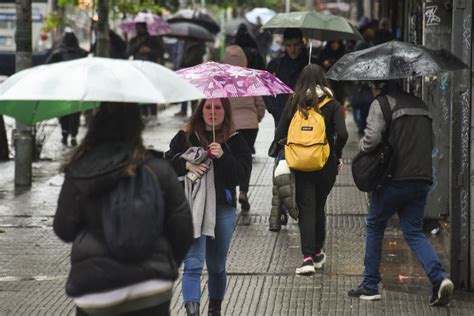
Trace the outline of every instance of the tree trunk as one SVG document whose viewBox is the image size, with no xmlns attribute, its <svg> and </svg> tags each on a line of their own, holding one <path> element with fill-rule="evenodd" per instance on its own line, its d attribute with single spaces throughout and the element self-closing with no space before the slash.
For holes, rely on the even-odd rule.
<svg viewBox="0 0 474 316">
<path fill-rule="evenodd" d="M 15 35 L 16 47 L 16 72 L 32 67 L 32 19 L 31 0 L 16 0 L 16 31 Z M 15 148 L 15 185 L 31 185 L 32 177 L 32 166 L 33 144 L 32 131 L 31 126 L 16 122 L 16 131 L 14 136 Z"/>
<path fill-rule="evenodd" d="M 109 9 L 109 0 L 98 0 L 97 5 L 98 16 L 97 29 L 97 43 L 96 56 L 103 57 L 109 57 L 109 27 L 108 23 Z"/>
<path fill-rule="evenodd" d="M 5 125 L 4 120 L 2 115 L 0 115 L 0 161 L 5 161 L 9 159 L 9 153 L 8 142 Z"/>
</svg>

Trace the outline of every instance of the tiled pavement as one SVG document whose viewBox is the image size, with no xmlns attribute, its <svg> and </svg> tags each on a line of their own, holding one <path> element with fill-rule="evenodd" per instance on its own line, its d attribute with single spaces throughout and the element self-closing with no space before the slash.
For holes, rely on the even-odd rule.
<svg viewBox="0 0 474 316">
<path fill-rule="evenodd" d="M 252 208 L 249 219 L 239 218 L 234 234 L 228 261 L 228 287 L 223 306 L 223 315 L 472 315 L 474 307 L 474 294 L 457 293 L 450 308 L 434 308 L 427 305 L 429 285 L 414 257 L 407 250 L 395 220 L 387 231 L 382 270 L 386 281 L 382 288 L 382 302 L 364 302 L 347 298 L 347 291 L 358 284 L 363 267 L 363 259 L 367 195 L 355 189 L 350 172 L 350 161 L 357 149 L 355 137 L 351 137 L 345 151 L 346 167 L 340 176 L 328 200 L 328 232 L 325 250 L 328 256 L 328 261 L 324 269 L 311 277 L 295 276 L 294 270 L 301 260 L 297 222 L 292 221 L 279 233 L 268 232 L 268 219 L 271 197 L 271 175 L 273 163 L 265 154 L 273 135 L 273 121 L 268 115 L 262 123 L 256 145 L 257 152 L 251 180 L 250 197 Z M 26 192 L 15 191 L 12 184 L 13 174 L 13 162 L 0 163 L 0 196 L 2 200 L 0 207 L 0 315 L 71 315 L 73 307 L 70 301 L 64 294 L 64 284 L 69 268 L 69 245 L 65 245 L 54 236 L 51 225 L 62 177 L 57 175 L 63 151 L 59 145 L 59 130 L 48 141 L 46 151 L 52 161 L 44 160 L 34 165 L 35 184 Z M 172 115 L 176 108 L 172 107 L 159 114 L 161 125 L 148 128 L 144 137 L 147 144 L 165 150 L 169 141 L 183 122 Z M 184 315 L 180 292 L 181 284 L 180 279 L 176 284 L 171 308 L 173 315 Z M 444 261 L 446 251 L 442 246 L 443 235 L 430 237 Z M 203 297 L 201 307 L 203 312 L 207 312 L 207 275 L 202 279 Z M 354 130 L 349 120 L 349 126 Z"/>
</svg>

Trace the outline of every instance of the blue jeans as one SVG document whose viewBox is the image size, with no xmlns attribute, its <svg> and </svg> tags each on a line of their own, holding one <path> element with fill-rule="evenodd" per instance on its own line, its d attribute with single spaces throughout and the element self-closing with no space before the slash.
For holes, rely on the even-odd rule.
<svg viewBox="0 0 474 316">
<path fill-rule="evenodd" d="M 423 233 L 423 227 L 424 209 L 430 185 L 422 181 L 401 181 L 391 183 L 373 192 L 366 225 L 367 234 L 366 239 L 364 279 L 362 284 L 365 288 L 372 289 L 378 289 L 378 284 L 381 280 L 379 269 L 381 260 L 382 244 L 387 222 L 396 212 L 398 214 L 404 237 L 409 246 L 416 256 L 426 273 L 433 286 L 439 285 L 442 280 L 447 276 L 432 246 Z"/>
<path fill-rule="evenodd" d="M 225 292 L 227 279 L 226 266 L 226 260 L 234 228 L 236 216 L 235 208 L 231 206 L 217 206 L 216 213 L 215 240 L 207 236 L 202 236 L 195 239 L 184 260 L 184 270 L 182 284 L 182 289 L 184 302 L 187 303 L 192 301 L 196 302 L 200 302 L 201 294 L 200 282 L 204 264 L 206 262 L 208 273 L 208 286 L 209 298 L 217 300 L 222 300 Z"/>
</svg>

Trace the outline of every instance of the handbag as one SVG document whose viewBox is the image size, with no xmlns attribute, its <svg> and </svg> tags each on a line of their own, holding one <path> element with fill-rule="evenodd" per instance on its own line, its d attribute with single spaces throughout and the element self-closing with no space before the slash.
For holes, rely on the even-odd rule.
<svg viewBox="0 0 474 316">
<path fill-rule="evenodd" d="M 386 128 L 382 135 L 382 141 L 374 150 L 367 152 L 359 152 L 352 161 L 352 171 L 354 182 L 359 190 L 365 192 L 371 192 L 378 188 L 391 178 L 394 165 L 393 148 L 389 141 L 390 131 L 392 119 L 392 115 L 389 103 L 387 97 L 384 95 L 379 95 L 376 99 L 378 100 L 383 114 L 386 125 Z"/>
</svg>

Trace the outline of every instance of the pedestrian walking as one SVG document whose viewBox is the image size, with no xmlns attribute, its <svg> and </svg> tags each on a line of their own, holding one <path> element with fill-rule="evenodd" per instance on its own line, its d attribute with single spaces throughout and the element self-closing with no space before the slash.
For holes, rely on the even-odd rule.
<svg viewBox="0 0 474 316">
<path fill-rule="evenodd" d="M 345 53 L 345 47 L 344 43 L 340 40 L 333 40 L 327 42 L 318 57 L 317 62 L 324 70 L 326 72 L 332 67 L 334 63 L 338 61 Z M 345 100 L 344 89 L 344 82 L 335 81 L 329 80 L 335 99 L 339 101 L 343 105 Z"/>
<path fill-rule="evenodd" d="M 171 141 L 169 150 L 166 154 L 179 176 L 184 176 L 185 187 L 192 207 L 194 226 L 194 241 L 184 260 L 184 271 L 182 283 L 182 291 L 187 315 L 199 315 L 199 308 L 201 297 L 201 277 L 205 261 L 208 272 L 209 314 L 215 316 L 220 315 L 221 305 L 227 284 L 226 261 L 235 224 L 236 186 L 241 183 L 251 167 L 251 155 L 245 140 L 240 134 L 235 132 L 230 105 L 228 99 L 209 99 L 201 101 L 184 130 L 180 130 Z"/>
<path fill-rule="evenodd" d="M 238 97 L 229 99 L 235 128 L 244 138 L 252 154 L 255 154 L 255 149 L 254 147 L 259 128 L 258 127 L 260 122 L 265 114 L 265 105 L 261 96 L 249 96 L 247 97 Z M 238 45 L 232 45 L 226 48 L 223 60 L 224 63 L 243 67 L 247 67 L 247 60 L 244 52 Z M 248 214 L 250 207 L 248 199 L 249 184 L 252 169 L 250 168 L 249 172 L 246 176 L 244 180 L 239 186 L 239 191 L 240 191 L 238 200 L 241 205 L 241 210 L 243 214 Z"/>
<path fill-rule="evenodd" d="M 257 69 L 264 70 L 266 65 L 266 63 L 258 48 L 257 42 L 255 40 L 250 34 L 248 29 L 245 23 L 241 23 L 239 27 L 234 39 L 231 45 L 236 45 L 240 46 L 245 53 L 248 63 L 248 67 L 253 69 Z"/>
<path fill-rule="evenodd" d="M 174 64 L 175 70 L 191 67 L 203 63 L 206 52 L 206 45 L 204 41 L 192 39 L 188 39 L 182 40 L 181 39 L 177 41 L 174 50 Z M 181 103 L 181 109 L 173 115 L 177 116 L 187 117 L 188 101 L 186 101 Z M 191 109 L 193 113 L 197 105 L 197 101 L 191 101 Z"/>
<path fill-rule="evenodd" d="M 281 80 L 288 86 L 293 89 L 303 68 L 307 65 L 307 56 L 303 40 L 303 33 L 298 29 L 287 28 L 283 35 L 283 43 L 285 48 L 285 52 L 283 56 L 272 59 L 268 65 L 267 70 Z M 288 99 L 289 95 L 285 94 L 281 94 L 276 96 L 269 96 L 263 97 L 268 112 L 273 116 L 275 124 L 275 128 L 277 127 Z M 285 212 L 276 206 L 271 209 L 269 220 L 269 230 L 275 232 L 280 231 L 282 223 L 280 213 Z M 276 204 L 279 199 L 276 195 L 277 189 L 272 189 L 273 195 L 272 199 Z"/>
<path fill-rule="evenodd" d="M 85 57 L 88 55 L 87 51 L 81 48 L 75 34 L 69 29 L 63 33 L 58 48 L 53 51 L 46 61 L 47 64 L 72 60 Z M 66 146 L 68 145 L 68 138 L 71 137 L 71 146 L 77 146 L 77 136 L 80 123 L 80 117 L 81 113 L 75 113 L 58 118 L 61 126 L 62 138 L 62 144 Z"/>
<path fill-rule="evenodd" d="M 271 60 L 267 68 L 268 71 L 281 80 L 288 86 L 293 89 L 303 68 L 307 65 L 308 61 L 306 50 L 304 46 L 302 30 L 288 28 L 283 34 L 283 42 L 285 49 L 285 54 L 281 57 Z M 263 97 L 268 112 L 273 116 L 275 123 L 275 127 L 277 127 L 281 116 L 289 96 L 288 94 L 281 94 L 276 96 L 269 96 Z"/>
<path fill-rule="evenodd" d="M 307 65 L 302 71 L 294 90 L 294 94 L 288 103 L 276 131 L 274 142 L 277 149 L 281 149 L 285 139 L 293 133 L 298 133 L 306 131 L 311 132 L 319 128 L 325 129 L 325 135 L 316 135 L 320 138 L 324 138 L 329 145 L 323 152 L 327 151 L 319 171 L 300 171 L 306 170 L 305 166 L 300 170 L 292 170 L 295 176 L 296 202 L 299 212 L 298 224 L 300 229 L 301 249 L 303 256 L 303 264 L 296 269 L 296 274 L 313 274 L 317 268 L 322 268 L 327 259 L 323 249 L 326 233 L 326 222 L 325 207 L 327 198 L 333 186 L 338 172 L 343 167 L 342 156 L 342 151 L 348 137 L 342 106 L 334 99 L 321 67 L 317 65 Z M 303 122 L 308 122 L 309 114 L 313 110 L 315 119 L 322 117 L 323 126 L 307 127 L 303 126 L 297 130 L 293 130 L 293 120 L 298 117 L 307 117 Z M 286 146 L 285 151 L 285 158 L 292 169 L 290 162 Z M 311 161 L 318 160 L 311 156 Z M 320 146 L 324 142 L 318 142 Z"/>
<path fill-rule="evenodd" d="M 127 48 L 126 54 L 128 58 L 132 56 L 134 60 L 144 60 L 153 62 L 163 64 L 164 60 L 164 46 L 163 39 L 159 36 L 151 36 L 148 31 L 147 24 L 144 22 L 135 23 L 136 32 L 136 36 L 131 39 Z M 146 104 L 141 107 L 144 116 L 147 120 L 152 119 L 157 120 L 157 104 Z"/>
<path fill-rule="evenodd" d="M 366 224 L 366 242 L 364 263 L 365 267 L 361 284 L 348 292 L 348 296 L 365 300 L 380 300 L 381 296 L 378 289 L 378 284 L 381 280 L 380 271 L 380 264 L 383 239 L 387 221 L 397 212 L 405 239 L 425 271 L 433 287 L 433 291 L 429 304 L 443 306 L 448 304 L 454 287 L 452 282 L 448 278 L 432 246 L 426 238 L 423 232 L 424 209 L 432 181 L 432 156 L 433 141 L 432 119 L 428 106 L 419 98 L 404 91 L 396 84 L 392 82 L 373 82 L 371 86 L 374 96 L 381 95 L 372 102 L 367 120 L 367 126 L 359 145 L 361 152 L 368 152 L 373 150 L 387 137 L 393 149 L 392 159 L 394 159 L 393 170 L 388 170 L 389 176 L 372 193 Z M 389 112 L 391 120 L 385 121 L 385 112 Z"/>
<path fill-rule="evenodd" d="M 77 315 L 99 314 L 104 315 L 168 315 L 173 285 L 178 276 L 178 269 L 192 241 L 192 217 L 181 186 L 173 169 L 166 160 L 158 158 L 161 154 L 144 148 L 141 136 L 143 127 L 138 104 L 114 103 L 102 103 L 84 139 L 65 166 L 65 178 L 60 194 L 53 225 L 54 231 L 59 238 L 68 243 L 72 243 L 71 258 L 71 267 L 66 284 L 66 294 L 72 298 L 77 307 Z M 128 241 L 125 236 L 131 236 L 132 244 L 122 252 L 116 250 L 122 246 L 118 241 Z M 133 221 L 116 221 L 118 216 L 133 217 Z M 135 184 L 137 189 L 133 195 L 123 189 L 135 189 L 130 183 Z M 162 219 L 147 223 L 148 217 Z M 107 202 L 118 196 L 117 204 Z M 144 179 L 152 180 L 145 187 Z M 123 255 L 123 253 L 135 253 L 136 255 Z M 110 211 L 111 205 L 118 208 Z M 145 243 L 148 247 L 143 252 Z"/>
</svg>

